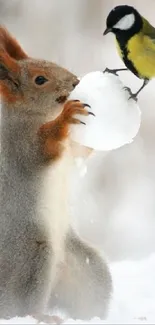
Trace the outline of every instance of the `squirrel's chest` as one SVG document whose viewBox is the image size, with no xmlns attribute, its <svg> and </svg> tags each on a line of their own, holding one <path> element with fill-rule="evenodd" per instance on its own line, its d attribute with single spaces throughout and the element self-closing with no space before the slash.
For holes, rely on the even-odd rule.
<svg viewBox="0 0 155 325">
<path fill-rule="evenodd" d="M 66 154 L 61 160 L 56 162 L 51 166 L 47 166 L 43 171 L 41 176 L 40 189 L 38 189 L 37 209 L 37 213 L 39 220 L 40 227 L 47 241 L 51 242 L 53 250 L 61 249 L 64 239 L 69 227 L 68 199 L 68 183 L 70 166 L 70 162 L 69 158 Z"/>
</svg>

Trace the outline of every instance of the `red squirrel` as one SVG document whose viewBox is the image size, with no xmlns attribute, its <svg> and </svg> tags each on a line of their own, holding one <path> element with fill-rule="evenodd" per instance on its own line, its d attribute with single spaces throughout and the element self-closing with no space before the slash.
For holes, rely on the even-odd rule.
<svg viewBox="0 0 155 325">
<path fill-rule="evenodd" d="M 112 288 L 111 276 L 107 264 L 96 250 L 81 239 L 72 228 L 70 217 L 68 202 L 69 193 L 68 182 L 72 158 L 70 134 L 70 125 L 82 123 L 76 116 L 93 114 L 89 111 L 89 106 L 77 100 L 67 100 L 70 93 L 79 82 L 76 76 L 54 63 L 43 60 L 33 59 L 27 55 L 18 43 L 2 25 L 0 31 L 0 81 L 1 103 L 1 120 L 0 199 L 0 318 L 7 318 L 18 316 L 32 315 L 38 319 L 44 319 L 50 310 L 57 308 L 64 311 L 70 318 L 89 319 L 95 316 L 105 318 L 108 309 Z"/>
</svg>

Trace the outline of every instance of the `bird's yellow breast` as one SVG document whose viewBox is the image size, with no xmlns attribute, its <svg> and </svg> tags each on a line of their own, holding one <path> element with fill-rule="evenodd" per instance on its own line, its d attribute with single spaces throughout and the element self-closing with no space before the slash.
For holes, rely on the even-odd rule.
<svg viewBox="0 0 155 325">
<path fill-rule="evenodd" d="M 141 78 L 146 78 L 150 79 L 154 77 L 155 77 L 155 42 L 152 41 L 151 38 L 143 34 L 143 32 L 140 32 L 129 39 L 126 45 L 127 51 L 128 52 L 127 56 L 128 60 L 130 60 L 134 66 L 138 73 Z M 120 45 L 116 41 L 117 45 L 118 52 L 122 59 L 123 59 L 123 53 L 122 53 Z"/>
</svg>

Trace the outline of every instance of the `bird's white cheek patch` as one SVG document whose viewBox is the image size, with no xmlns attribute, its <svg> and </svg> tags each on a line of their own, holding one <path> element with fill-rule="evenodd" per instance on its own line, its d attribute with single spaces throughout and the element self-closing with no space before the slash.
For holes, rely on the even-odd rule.
<svg viewBox="0 0 155 325">
<path fill-rule="evenodd" d="M 128 91 L 124 90 L 123 87 L 124 86 L 118 77 L 109 73 L 105 73 L 98 71 L 89 73 L 82 78 L 80 82 L 70 95 L 70 99 L 78 99 L 90 105 L 92 109 L 86 108 L 93 112 L 96 116 L 88 115 L 90 116 L 77 116 L 80 120 L 86 123 L 86 125 L 73 125 L 71 129 L 71 136 L 73 140 L 85 146 L 101 151 L 109 151 L 123 146 L 133 141 L 139 130 L 141 122 L 141 113 L 137 103 L 131 99 L 129 101 L 129 95 Z"/>
<path fill-rule="evenodd" d="M 122 30 L 126 30 L 130 29 L 133 25 L 135 21 L 135 17 L 133 13 L 131 14 L 126 15 L 117 22 L 113 27 L 114 28 Z"/>
</svg>

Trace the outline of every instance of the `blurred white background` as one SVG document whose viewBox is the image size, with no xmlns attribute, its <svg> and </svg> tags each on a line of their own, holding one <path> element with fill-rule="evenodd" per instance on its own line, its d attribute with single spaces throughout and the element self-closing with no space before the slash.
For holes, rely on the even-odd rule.
<svg viewBox="0 0 155 325">
<path fill-rule="evenodd" d="M 133 143 L 113 152 L 96 154 L 89 160 L 87 176 L 76 181 L 73 189 L 72 208 L 76 225 L 82 236 L 101 248 L 110 260 L 114 261 L 122 259 L 137 259 L 146 256 L 155 251 L 155 89 L 155 81 L 151 81 L 139 97 L 139 104 L 142 111 L 142 123 L 140 132 Z M 102 36 L 105 26 L 105 20 L 108 13 L 117 4 L 125 4 L 134 5 L 155 27 L 155 0 L 147 0 L 144 5 L 140 0 L 129 1 L 95 0 L 45 0 L 0 0 L 0 15 L 1 23 L 6 25 L 21 43 L 29 55 L 54 61 L 69 69 L 79 76 L 94 70 L 103 70 L 105 66 L 117 68 L 123 66 L 116 52 L 113 35 Z M 124 82 L 134 90 L 138 88 L 141 82 L 129 72 L 123 72 L 120 76 Z"/>
</svg>

